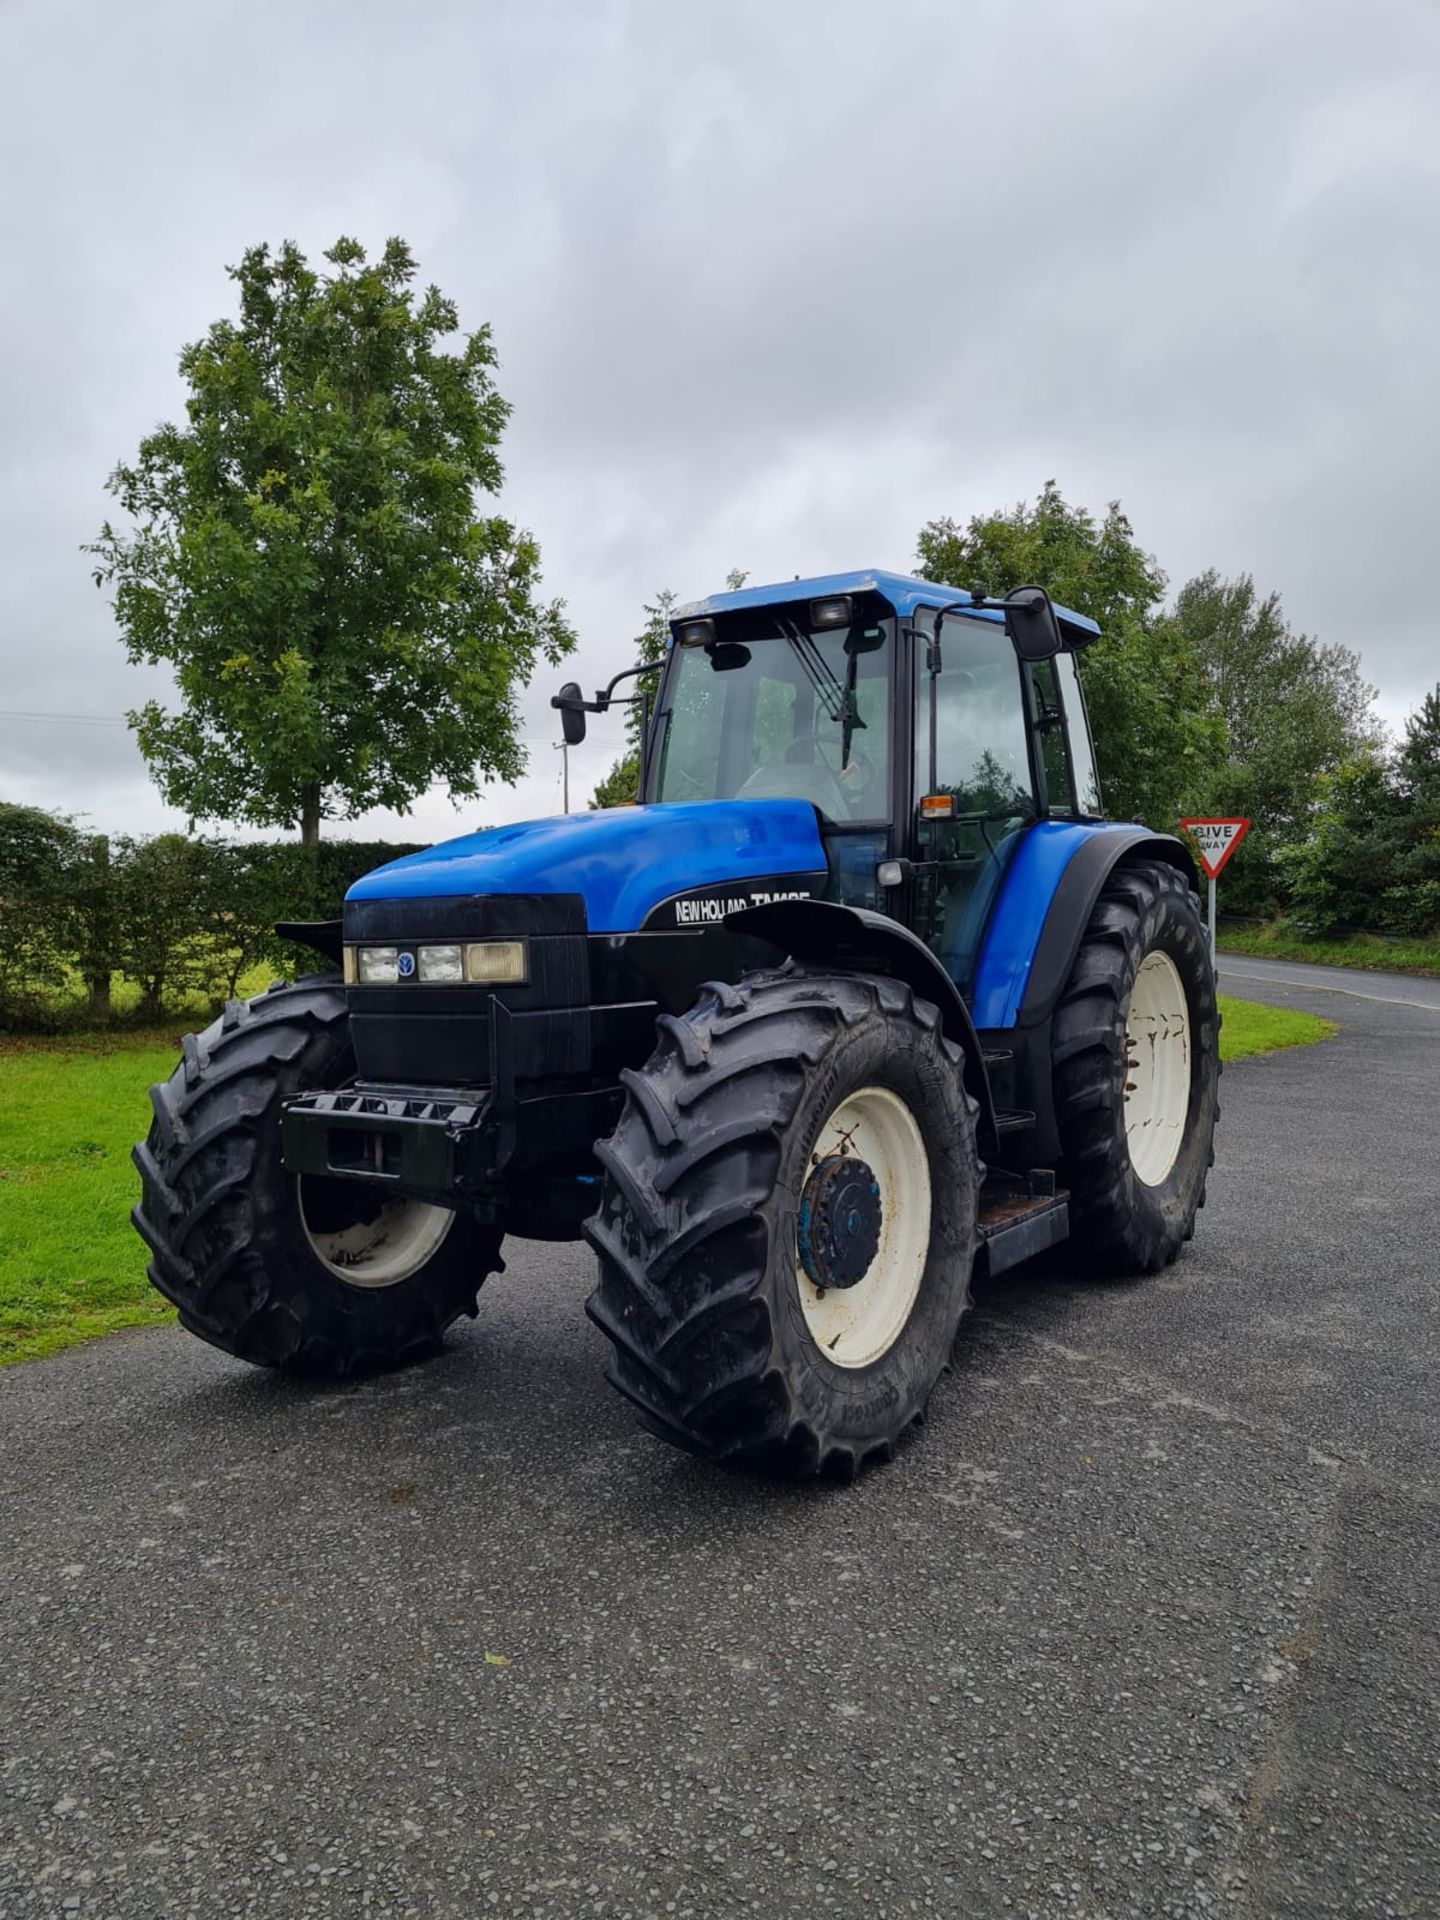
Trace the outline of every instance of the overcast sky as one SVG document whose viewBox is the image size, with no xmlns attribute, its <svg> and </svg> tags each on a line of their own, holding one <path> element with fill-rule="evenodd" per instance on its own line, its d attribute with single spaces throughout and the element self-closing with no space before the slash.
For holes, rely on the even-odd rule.
<svg viewBox="0 0 1440 1920">
<path fill-rule="evenodd" d="M 176 353 L 231 306 L 224 270 L 250 244 L 292 237 L 315 255 L 343 231 L 375 248 L 400 233 L 470 326 L 491 321 L 510 402 L 503 509 L 538 534 L 548 590 L 569 602 L 587 686 L 627 663 L 642 604 L 662 585 L 697 597 L 740 566 L 753 582 L 846 567 L 911 567 L 919 525 L 1032 497 L 1048 477 L 1097 511 L 1117 495 L 1175 585 L 1209 565 L 1279 590 L 1296 625 L 1357 648 L 1392 723 L 1439 677 L 1432 530 L 1440 499 L 1440 14 L 1433 0 L 1144 0 L 722 0 L 344 0 L 334 3 L 0 0 L 0 710 L 117 717 L 160 682 L 129 667 L 81 551 L 110 506 L 103 479 L 155 423 L 181 412 Z M 68 810 L 119 831 L 182 823 L 159 802 L 128 733 L 118 725 L 0 719 L 0 796 Z M 456 812 L 443 793 L 348 829 L 425 838 L 559 808 L 549 670 L 527 698 L 530 776 Z M 602 722 L 574 761 L 577 804 L 612 758 L 620 727 Z"/>
</svg>

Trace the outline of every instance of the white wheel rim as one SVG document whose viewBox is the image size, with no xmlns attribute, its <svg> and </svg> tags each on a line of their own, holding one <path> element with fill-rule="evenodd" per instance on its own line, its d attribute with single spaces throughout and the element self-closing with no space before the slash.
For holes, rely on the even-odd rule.
<svg viewBox="0 0 1440 1920">
<path fill-rule="evenodd" d="M 849 1370 L 869 1366 L 890 1350 L 907 1325 L 922 1283 L 930 1241 L 931 1195 L 928 1158 L 920 1129 L 907 1105 L 887 1088 L 865 1087 L 843 1099 L 820 1130 L 812 1151 L 812 1166 L 837 1152 L 854 1155 L 869 1165 L 878 1186 L 881 1218 L 878 1249 L 862 1280 L 844 1289 L 817 1287 L 797 1259 L 796 1279 L 806 1325 L 819 1350 L 835 1365 Z"/>
<path fill-rule="evenodd" d="M 1189 1008 L 1181 976 L 1168 954 L 1154 949 L 1145 956 L 1134 981 L 1126 1021 L 1125 1122 L 1130 1159 L 1138 1178 L 1151 1188 L 1163 1184 L 1173 1168 L 1183 1140 L 1190 1099 L 1192 1056 Z"/>
<path fill-rule="evenodd" d="M 331 1274 L 346 1284 L 367 1290 L 394 1286 L 422 1269 L 434 1256 L 455 1223 L 456 1214 L 449 1209 L 413 1200 L 386 1201 L 375 1218 L 324 1231 L 313 1230 L 306 1216 L 304 1177 L 299 1180 L 299 1211 L 306 1239 L 312 1253 Z M 357 1188 L 357 1208 L 363 1206 L 370 1196 L 364 1188 Z"/>
</svg>

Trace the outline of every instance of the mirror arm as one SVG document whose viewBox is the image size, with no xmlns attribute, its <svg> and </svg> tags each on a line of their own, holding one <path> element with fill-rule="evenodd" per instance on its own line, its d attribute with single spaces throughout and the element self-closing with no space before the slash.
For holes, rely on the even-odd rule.
<svg viewBox="0 0 1440 1920">
<path fill-rule="evenodd" d="M 622 671 L 614 676 L 605 689 L 597 691 L 596 700 L 589 710 L 599 712 L 605 711 L 612 702 L 615 688 L 624 680 L 657 671 L 664 665 L 663 659 L 650 662 L 644 662 L 634 667 Z M 648 703 L 649 694 L 647 690 L 644 696 Z"/>
<path fill-rule="evenodd" d="M 646 789 L 649 766 L 649 743 L 651 710 L 650 689 L 642 686 L 639 696 L 642 706 L 642 721 L 639 742 L 638 787 L 638 797 L 643 801 Z"/>
</svg>

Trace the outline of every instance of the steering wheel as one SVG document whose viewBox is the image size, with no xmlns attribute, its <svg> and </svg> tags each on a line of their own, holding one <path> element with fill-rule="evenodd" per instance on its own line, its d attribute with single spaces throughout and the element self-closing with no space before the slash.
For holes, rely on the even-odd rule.
<svg viewBox="0 0 1440 1920">
<path fill-rule="evenodd" d="M 816 732 L 796 735 L 788 744 L 784 762 L 760 766 L 741 784 L 736 797 L 786 797 L 809 801 L 828 817 L 842 819 L 850 814 L 845 792 L 836 774 L 823 754 L 808 762 L 791 758 L 796 749 L 810 744 L 820 749 L 827 741 L 829 736 Z"/>
<path fill-rule="evenodd" d="M 824 752 L 825 747 L 835 745 L 835 734 L 829 730 L 810 732 L 796 736 L 787 746 L 787 762 L 796 748 L 811 745 L 816 748 L 818 761 L 831 776 L 847 803 L 847 809 L 852 815 L 856 812 L 853 802 L 869 790 L 876 776 L 875 766 L 859 744 L 852 738 L 849 759 L 841 769 L 835 769 Z"/>
</svg>

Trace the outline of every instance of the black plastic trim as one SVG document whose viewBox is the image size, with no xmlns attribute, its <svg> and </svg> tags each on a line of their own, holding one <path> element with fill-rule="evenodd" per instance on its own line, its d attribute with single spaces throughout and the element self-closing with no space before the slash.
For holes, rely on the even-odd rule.
<svg viewBox="0 0 1440 1920">
<path fill-rule="evenodd" d="M 980 1043 L 968 1007 L 932 951 L 902 924 L 869 909 L 811 900 L 769 903 L 727 916 L 727 926 L 738 932 L 763 937 L 795 959 L 843 971 L 874 971 L 900 980 L 939 1007 L 944 1030 L 964 1051 L 964 1086 L 979 1103 L 982 1151 L 993 1152 L 998 1147 L 994 1103 Z"/>
<path fill-rule="evenodd" d="M 495 937 L 540 937 L 586 933 L 587 925 L 583 896 L 577 893 L 433 896 L 347 901 L 344 912 L 344 937 L 350 943 L 400 944 L 418 941 L 479 940 Z"/>
<path fill-rule="evenodd" d="M 321 955 L 338 968 L 343 966 L 342 921 L 335 920 L 319 922 L 281 922 L 275 924 L 274 931 L 280 937 L 293 942 Z"/>
</svg>

